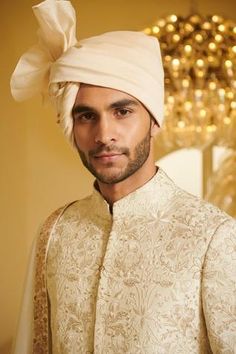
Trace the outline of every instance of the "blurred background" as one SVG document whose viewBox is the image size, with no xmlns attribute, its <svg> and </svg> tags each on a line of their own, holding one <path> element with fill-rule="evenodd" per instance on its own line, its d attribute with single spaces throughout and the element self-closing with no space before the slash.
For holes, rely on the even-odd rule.
<svg viewBox="0 0 236 354">
<path fill-rule="evenodd" d="M 163 44 L 162 49 L 166 73 L 166 113 L 167 119 L 162 134 L 156 141 L 156 155 L 161 165 L 178 184 L 192 193 L 203 197 L 215 203 L 235 217 L 236 163 L 234 139 L 235 135 L 235 39 L 234 24 L 236 20 L 236 0 L 201 0 L 197 1 L 177 0 L 167 0 L 162 2 L 155 0 L 72 0 L 78 16 L 77 33 L 79 39 L 113 30 L 144 30 L 149 34 L 157 35 Z M 9 354 L 14 336 L 20 305 L 28 256 L 32 242 L 40 225 L 51 212 L 65 203 L 82 197 L 90 193 L 93 179 L 82 166 L 77 155 L 65 140 L 57 124 L 53 109 L 49 106 L 43 106 L 40 97 L 35 97 L 27 102 L 15 103 L 10 94 L 9 85 L 10 77 L 19 58 L 27 49 L 37 41 L 36 35 L 37 25 L 31 10 L 32 6 L 39 2 L 31 0 L 1 0 L 0 7 L 1 18 L 0 25 L 1 30 L 0 83 L 0 96 L 2 112 L 0 121 L 1 167 L 1 200 L 0 293 L 1 318 L 0 331 L 0 354 Z M 190 18 L 196 11 L 202 16 Z M 219 15 L 213 18 L 207 15 Z"/>
</svg>

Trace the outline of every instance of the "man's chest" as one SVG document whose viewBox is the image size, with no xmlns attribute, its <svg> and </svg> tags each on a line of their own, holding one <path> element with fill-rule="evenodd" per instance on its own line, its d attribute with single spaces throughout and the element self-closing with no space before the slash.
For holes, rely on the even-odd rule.
<svg viewBox="0 0 236 354">
<path fill-rule="evenodd" d="M 189 338 L 198 337 L 201 329 L 201 301 L 200 297 L 201 269 L 206 246 L 204 238 L 191 235 L 192 230 L 186 224 L 165 219 L 155 218 L 135 219 L 137 220 L 119 220 L 110 224 L 81 223 L 70 228 L 68 233 L 68 225 L 57 234 L 51 241 L 48 255 L 47 276 L 48 289 L 51 306 L 51 323 L 54 341 L 59 341 L 64 348 L 77 348 L 78 352 L 86 351 L 91 352 L 96 348 L 96 353 L 104 352 L 104 348 L 111 353 L 138 353 L 138 348 L 142 348 L 148 353 L 154 353 L 157 346 L 168 347 L 179 338 L 184 338 L 187 347 L 191 348 L 192 344 Z M 69 352 L 66 350 L 59 349 L 63 352 Z"/>
</svg>

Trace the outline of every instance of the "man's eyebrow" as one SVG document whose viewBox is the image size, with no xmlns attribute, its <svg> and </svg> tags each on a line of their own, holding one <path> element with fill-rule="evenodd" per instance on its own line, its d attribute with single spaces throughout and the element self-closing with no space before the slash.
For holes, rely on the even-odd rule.
<svg viewBox="0 0 236 354">
<path fill-rule="evenodd" d="M 72 116 L 74 116 L 74 114 L 82 113 L 87 112 L 95 112 L 97 111 L 93 108 L 89 106 L 85 105 L 74 105 L 74 107 L 72 109 Z"/>
<path fill-rule="evenodd" d="M 109 108 L 113 109 L 111 108 L 118 108 L 126 106 L 131 106 L 129 105 L 137 106 L 139 105 L 138 101 L 130 99 L 123 99 L 121 100 L 120 100 L 110 104 L 109 107 Z"/>
<path fill-rule="evenodd" d="M 110 104 L 108 107 L 108 109 L 120 108 L 121 107 L 129 106 L 134 105 L 132 106 L 137 106 L 139 105 L 138 101 L 130 99 L 124 99 L 120 100 Z M 74 116 L 76 114 L 87 112 L 95 112 L 96 114 L 97 110 L 96 109 L 90 106 L 81 104 L 74 105 L 74 106 L 72 110 L 72 116 Z"/>
</svg>

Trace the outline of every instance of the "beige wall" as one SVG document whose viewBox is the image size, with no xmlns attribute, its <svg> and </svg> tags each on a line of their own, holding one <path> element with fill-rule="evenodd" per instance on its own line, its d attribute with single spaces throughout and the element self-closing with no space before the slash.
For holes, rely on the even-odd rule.
<svg viewBox="0 0 236 354">
<path fill-rule="evenodd" d="M 32 240 L 40 224 L 51 211 L 69 201 L 83 196 L 89 192 L 92 179 L 82 167 L 77 156 L 65 142 L 56 124 L 50 107 L 42 107 L 39 97 L 20 104 L 14 102 L 9 93 L 9 78 L 19 56 L 36 41 L 36 23 L 31 13 L 31 6 L 38 2 L 31 0 L 1 0 L 0 5 L 1 19 L 0 23 L 1 43 L 0 70 L 0 89 L 1 117 L 0 121 L 1 173 L 1 214 L 0 281 L 1 286 L 0 297 L 1 314 L 0 335 L 0 353 L 4 354 L 9 352 L 18 313 L 27 258 Z M 79 19 L 78 32 L 80 38 L 100 33 L 109 30 L 129 29 L 138 30 L 150 24 L 159 16 L 171 13 L 187 14 L 190 1 L 182 0 L 169 0 L 161 2 L 156 0 L 74 0 L 73 3 L 77 10 Z M 203 14 L 215 12 L 236 19 L 236 5 L 235 0 L 198 0 L 199 9 Z"/>
</svg>

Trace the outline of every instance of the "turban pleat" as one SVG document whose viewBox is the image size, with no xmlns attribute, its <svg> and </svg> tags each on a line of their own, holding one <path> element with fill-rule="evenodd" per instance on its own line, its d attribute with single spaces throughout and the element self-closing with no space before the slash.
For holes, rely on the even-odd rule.
<svg viewBox="0 0 236 354">
<path fill-rule="evenodd" d="M 20 59 L 12 76 L 11 83 L 12 94 L 16 100 L 25 100 L 38 93 L 45 98 L 50 97 L 57 107 L 57 118 L 65 134 L 73 145 L 73 119 L 71 113 L 80 84 L 83 83 L 116 89 L 133 96 L 140 101 L 160 124 L 163 118 L 164 102 L 164 77 L 159 44 L 156 38 L 147 35 L 141 32 L 123 31 L 109 32 L 83 40 L 78 42 L 76 38 L 76 19 L 74 10 L 70 2 L 66 0 L 47 0 L 32 8 L 39 24 L 38 39 L 37 45 L 28 50 Z"/>
</svg>

